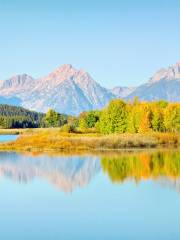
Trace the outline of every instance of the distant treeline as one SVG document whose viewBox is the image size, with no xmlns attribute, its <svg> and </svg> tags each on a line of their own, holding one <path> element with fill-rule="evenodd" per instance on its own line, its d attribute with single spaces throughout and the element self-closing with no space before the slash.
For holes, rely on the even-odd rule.
<svg viewBox="0 0 180 240">
<path fill-rule="evenodd" d="M 49 127 L 61 126 L 66 123 L 67 123 L 67 116 L 65 115 L 59 114 L 52 110 L 50 110 L 45 114 L 27 110 L 21 107 L 18 107 L 6 105 L 0 105 L 0 128 L 30 128 L 47 127 L 51 126 Z M 49 118 L 53 118 L 53 120 L 51 119 Z"/>
<path fill-rule="evenodd" d="M 79 115 L 79 127 L 82 129 L 86 129 L 93 128 L 97 131 L 104 134 L 117 133 L 145 133 L 154 131 L 157 132 L 180 132 L 180 103 L 169 103 L 165 101 L 145 102 L 140 102 L 137 98 L 132 102 L 125 102 L 119 99 L 111 101 L 108 106 L 101 111 L 95 111 L 85 112 Z"/>
</svg>

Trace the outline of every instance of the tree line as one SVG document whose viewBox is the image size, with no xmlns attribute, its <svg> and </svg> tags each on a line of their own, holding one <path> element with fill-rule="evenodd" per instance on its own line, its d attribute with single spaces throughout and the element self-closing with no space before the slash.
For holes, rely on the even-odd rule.
<svg viewBox="0 0 180 240">
<path fill-rule="evenodd" d="M 149 102 L 140 102 L 137 98 L 130 102 L 126 102 L 122 100 L 118 99 L 112 100 L 107 107 L 100 111 L 96 111 L 84 112 L 79 116 L 79 127 L 82 129 L 95 128 L 95 130 L 99 132 L 104 134 L 117 133 L 145 133 L 154 131 L 155 132 L 180 132 L 180 103 L 169 103 L 163 100 L 159 101 Z"/>
</svg>

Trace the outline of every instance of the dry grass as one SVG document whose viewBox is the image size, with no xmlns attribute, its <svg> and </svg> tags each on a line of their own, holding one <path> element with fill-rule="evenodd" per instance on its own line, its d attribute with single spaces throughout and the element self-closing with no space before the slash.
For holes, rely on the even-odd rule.
<svg viewBox="0 0 180 240">
<path fill-rule="evenodd" d="M 74 150 L 78 151 L 89 150 L 105 150 L 116 149 L 139 148 L 152 148 L 164 146 L 172 147 L 176 147 L 180 146 L 180 134 L 170 133 L 162 133 L 140 134 L 121 134 L 103 135 L 96 133 L 81 134 L 75 133 L 64 133 L 59 130 L 61 129 L 32 129 L 24 131 L 17 140 L 13 142 L 0 144 L 0 151 L 6 150 L 29 151 L 64 151 L 70 151 Z"/>
<path fill-rule="evenodd" d="M 153 136 L 157 139 L 158 143 L 158 144 L 166 146 L 167 145 L 180 145 L 180 133 L 155 133 L 151 135 Z"/>
<path fill-rule="evenodd" d="M 0 135 L 15 135 L 22 134 L 26 131 L 28 130 L 26 129 L 0 129 Z"/>
</svg>

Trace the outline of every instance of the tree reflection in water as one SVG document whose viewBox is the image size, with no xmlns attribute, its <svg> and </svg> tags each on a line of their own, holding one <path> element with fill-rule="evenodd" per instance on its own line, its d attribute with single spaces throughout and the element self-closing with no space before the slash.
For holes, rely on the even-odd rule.
<svg viewBox="0 0 180 240">
<path fill-rule="evenodd" d="M 158 152 L 150 153 L 152 152 L 129 153 L 116 155 L 112 157 L 102 157 L 101 161 L 101 165 L 104 172 L 109 174 L 110 179 L 114 182 L 122 182 L 128 179 L 133 179 L 137 182 L 146 179 L 156 179 L 156 180 L 160 178 L 165 177 L 171 180 L 175 180 L 180 178 L 180 151 L 167 151 L 161 152 L 162 151 Z"/>
</svg>

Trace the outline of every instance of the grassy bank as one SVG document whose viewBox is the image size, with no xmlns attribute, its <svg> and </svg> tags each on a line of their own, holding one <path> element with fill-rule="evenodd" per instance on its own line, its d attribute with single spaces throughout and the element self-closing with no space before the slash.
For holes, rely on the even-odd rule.
<svg viewBox="0 0 180 240">
<path fill-rule="evenodd" d="M 0 135 L 18 135 L 23 133 L 28 130 L 26 129 L 0 129 Z"/>
<path fill-rule="evenodd" d="M 137 148 L 147 148 L 170 147 L 180 147 L 180 134 L 170 133 L 161 133 L 139 134 L 119 134 L 103 135 L 96 133 L 83 134 L 81 133 L 64 133 L 59 130 L 61 129 L 36 129 L 32 130 L 28 130 L 24 130 L 17 140 L 13 142 L 5 143 L 0 143 L 0 150 L 3 151 L 5 150 L 10 151 L 14 150 L 19 151 L 66 151 L 75 150 L 79 151 L 84 150 L 105 150 L 114 149 Z"/>
</svg>

